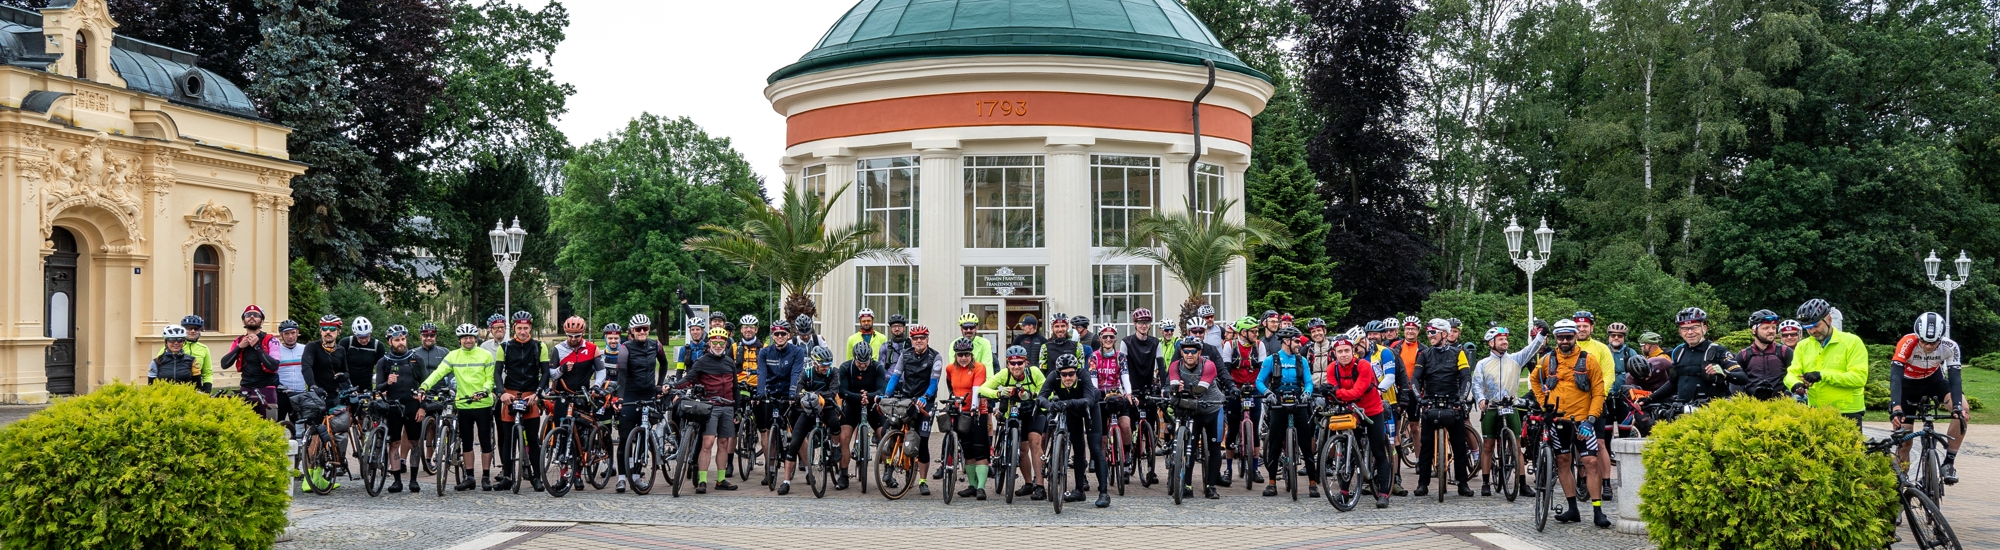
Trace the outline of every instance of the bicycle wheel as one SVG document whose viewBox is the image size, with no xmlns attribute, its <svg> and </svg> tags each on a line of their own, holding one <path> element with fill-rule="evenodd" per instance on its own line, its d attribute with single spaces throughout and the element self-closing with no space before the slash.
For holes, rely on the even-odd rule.
<svg viewBox="0 0 2000 550">
<path fill-rule="evenodd" d="M 364 486 L 370 497 L 378 496 L 387 483 L 386 456 L 387 436 L 386 427 L 378 425 L 369 430 L 364 438 L 365 446 L 364 456 L 361 461 Z"/>
<path fill-rule="evenodd" d="M 648 495 L 652 487 L 651 466 L 657 462 L 658 458 L 655 454 L 655 446 L 647 429 L 633 430 L 623 443 L 625 450 L 620 467 L 620 474 L 634 493 L 641 496 Z"/>
<path fill-rule="evenodd" d="M 1291 433 L 1287 433 L 1286 443 L 1282 453 L 1278 458 L 1279 462 L 1278 466 L 1283 469 L 1283 473 L 1289 494 L 1293 501 L 1297 503 L 1299 495 L 1299 485 L 1297 461 L 1302 456 L 1298 451 L 1297 447 L 1298 443 Z"/>
<path fill-rule="evenodd" d="M 1944 486 L 1942 479 L 1941 468 L 1942 460 L 1933 442 L 1925 440 L 1918 464 L 1919 472 L 1915 484 L 1935 503 L 1941 503 L 1943 498 Z"/>
<path fill-rule="evenodd" d="M 863 493 L 867 492 L 873 446 L 872 433 L 872 428 L 864 422 L 857 432 L 858 442 L 855 446 L 853 455 L 858 473 L 859 490 Z"/>
<path fill-rule="evenodd" d="M 581 474 L 593 489 L 601 490 L 608 486 L 616 468 L 609 458 L 615 449 L 608 439 L 609 427 L 585 425 L 588 434 L 579 438 L 581 448 L 577 461 L 580 465 Z"/>
<path fill-rule="evenodd" d="M 807 482 L 815 498 L 823 498 L 835 472 L 837 459 L 827 440 L 824 428 L 815 427 L 808 436 L 811 443 L 808 456 L 811 462 L 807 474 Z"/>
<path fill-rule="evenodd" d="M 1250 482 L 1253 470 L 1256 465 L 1254 453 L 1256 432 L 1255 425 L 1250 419 L 1251 412 L 1246 412 L 1239 426 L 1237 461 L 1239 471 L 1244 480 L 1244 487 L 1247 491 L 1255 489 L 1254 484 Z"/>
<path fill-rule="evenodd" d="M 880 470 L 883 478 L 877 485 L 878 493 L 890 500 L 897 500 L 906 495 L 914 480 L 910 466 L 915 460 L 904 452 L 905 433 L 899 430 L 889 432 L 882 441 Z M 890 487 L 890 482 L 896 482 L 894 487 Z"/>
<path fill-rule="evenodd" d="M 308 428 L 314 431 L 308 435 L 298 460 L 300 472 L 306 472 L 303 478 L 302 485 L 312 493 L 323 496 L 330 493 L 334 484 L 328 476 L 326 464 L 331 461 L 326 449 L 331 446 L 330 438 L 325 437 L 315 428 Z M 310 472 L 316 469 L 320 471 L 317 484 Z"/>
<path fill-rule="evenodd" d="M 1419 438 L 1411 436 L 1420 433 L 1413 430 L 1405 430 L 1403 434 L 1394 445 L 1403 467 L 1414 468 L 1418 466 L 1420 457 Z"/>
<path fill-rule="evenodd" d="M 1168 461 L 1169 474 L 1170 478 L 1167 489 L 1176 505 L 1181 505 L 1184 498 L 1183 491 L 1191 488 L 1190 453 L 1188 446 L 1189 430 L 1184 426 L 1177 426 Z"/>
<path fill-rule="evenodd" d="M 755 460 L 759 453 L 757 433 L 754 419 L 750 414 L 751 407 L 744 407 L 736 416 L 737 434 L 748 434 L 750 437 L 737 437 L 734 461 L 736 465 L 735 469 L 740 481 L 747 482 L 749 473 L 754 467 Z"/>
<path fill-rule="evenodd" d="M 1154 454 L 1157 444 L 1150 419 L 1135 422 L 1132 441 L 1127 454 L 1133 460 L 1132 475 L 1137 477 L 1142 488 L 1151 486 L 1148 475 L 1156 476 Z"/>
<path fill-rule="evenodd" d="M 1359 460 L 1364 458 L 1354 452 L 1352 433 L 1341 433 L 1329 437 L 1320 452 L 1321 484 L 1326 493 L 1329 503 L 1342 512 L 1352 511 L 1359 501 L 1361 480 L 1358 471 Z"/>
<path fill-rule="evenodd" d="M 530 437 L 524 424 L 516 423 L 514 438 L 516 447 L 514 481 L 512 491 L 516 494 L 520 493 L 524 485 L 539 486 L 546 487 L 547 481 L 546 470 L 538 461 L 532 460 L 530 450 L 538 450 L 540 446 L 536 438 L 540 434 Z"/>
<path fill-rule="evenodd" d="M 688 421 L 681 424 L 681 434 L 674 468 L 671 475 L 672 481 L 672 496 L 676 498 L 680 496 L 682 487 L 694 473 L 695 455 L 698 451 L 699 436 L 701 429 L 692 421 Z"/>
<path fill-rule="evenodd" d="M 1061 431 L 1057 431 L 1050 436 L 1047 459 L 1044 468 L 1044 478 L 1048 500 L 1052 503 L 1056 514 L 1062 513 L 1066 485 L 1069 454 L 1067 434 Z"/>
<path fill-rule="evenodd" d="M 574 480 L 579 476 L 577 457 L 577 441 L 572 427 L 559 425 L 550 434 L 543 452 L 543 468 L 556 474 L 552 483 L 548 485 L 546 491 L 550 496 L 559 498 L 566 495 L 571 490 Z"/>
<path fill-rule="evenodd" d="M 427 415 L 421 425 L 420 434 L 416 451 L 419 456 L 418 461 L 426 474 L 437 474 L 436 465 L 431 458 L 435 456 L 438 433 L 438 421 L 435 416 Z"/>
<path fill-rule="evenodd" d="M 448 476 L 463 476 L 462 472 L 457 465 L 460 459 L 454 444 L 456 434 L 448 431 L 437 434 L 437 444 L 431 449 L 433 460 L 425 461 L 427 465 L 432 465 L 428 469 L 437 473 L 437 478 L 433 484 L 435 493 L 439 498 L 443 497 L 445 489 L 444 485 Z"/>
<path fill-rule="evenodd" d="M 996 470 L 1000 471 L 1000 477 L 998 487 L 1002 488 L 1003 501 L 1008 504 L 1012 504 L 1019 479 L 1018 469 L 1020 449 L 1017 439 L 1018 434 L 1013 428 L 1003 431 L 1005 438 L 1002 444 L 1004 449 L 999 455 L 1003 457 L 1003 464 L 996 466 Z"/>
<path fill-rule="evenodd" d="M 942 440 L 942 491 L 942 499 L 945 505 L 950 505 L 955 496 L 956 487 L 959 471 L 963 466 L 963 460 L 957 445 L 955 431 L 945 431 Z"/>
<path fill-rule="evenodd" d="M 1508 502 L 1514 502 L 1518 493 L 1518 486 L 1514 483 L 1518 450 L 1518 436 L 1511 430 L 1503 430 L 1491 460 L 1494 472 L 1498 473 L 1495 480 L 1496 488 Z"/>
<path fill-rule="evenodd" d="M 1558 490 L 1557 474 L 1555 470 L 1555 450 L 1552 445 L 1544 443 L 1538 447 L 1538 452 L 1534 462 L 1536 473 L 1537 492 L 1535 510 L 1535 524 L 1538 532 L 1543 531 L 1551 513 L 1554 495 Z"/>
<path fill-rule="evenodd" d="M 1112 419 L 1108 424 L 1107 432 L 1102 443 L 1105 455 L 1104 460 L 1110 476 L 1110 481 L 1119 496 L 1125 496 L 1125 489 L 1126 481 L 1125 468 L 1129 459 L 1125 443 L 1123 428 L 1117 424 L 1116 419 Z"/>
<path fill-rule="evenodd" d="M 1959 550 L 1961 546 L 1958 539 L 1939 509 L 1936 503 L 1916 487 L 1905 485 L 1900 492 L 1905 518 L 1921 550 L 1942 549 Z"/>
<path fill-rule="evenodd" d="M 786 423 L 781 419 L 773 422 L 773 427 L 765 432 L 772 443 L 772 447 L 766 449 L 766 461 L 764 475 L 760 478 L 760 483 L 767 487 L 767 491 L 775 491 L 778 484 L 778 470 L 783 467 L 784 458 L 796 448 L 785 446 L 788 437 Z"/>
</svg>

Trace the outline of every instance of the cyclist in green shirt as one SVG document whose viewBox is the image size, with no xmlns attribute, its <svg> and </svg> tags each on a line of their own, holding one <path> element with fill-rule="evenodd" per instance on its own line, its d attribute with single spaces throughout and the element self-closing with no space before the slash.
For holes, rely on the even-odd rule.
<svg viewBox="0 0 2000 550">
<path fill-rule="evenodd" d="M 495 461 L 494 407 L 499 377 L 499 371 L 493 354 L 478 346 L 479 328 L 470 324 L 460 324 L 455 331 L 459 340 L 459 348 L 449 352 L 439 367 L 432 371 L 420 387 L 420 392 L 427 391 L 447 376 L 452 376 L 459 398 L 478 398 L 457 405 L 456 410 L 459 420 L 459 439 L 467 450 L 463 454 L 462 463 L 464 467 L 462 480 L 454 489 L 460 492 L 474 488 L 472 477 L 473 454 L 470 450 L 472 442 L 477 439 L 483 459 L 479 485 L 484 490 L 490 490 L 491 471 Z"/>
<path fill-rule="evenodd" d="M 1006 367 L 988 378 L 978 391 L 983 398 L 990 400 L 1007 400 L 1032 403 L 1041 390 L 1045 379 L 1040 369 L 1028 367 L 1028 351 L 1025 347 L 1016 345 L 1007 349 Z M 1045 418 L 1033 412 L 1035 407 L 1029 406 L 1024 409 L 1030 415 L 1021 419 L 1024 441 L 1021 450 L 1021 480 L 1040 480 L 1042 434 L 1045 429 Z M 1016 491 L 1015 496 L 1031 496 L 1035 501 L 1047 498 L 1046 488 L 1030 482 L 1024 484 Z M 997 412 L 1004 417 L 1006 411 L 1002 410 Z"/>
<path fill-rule="evenodd" d="M 188 315 L 181 320 L 181 326 L 185 329 L 187 334 L 182 352 L 193 357 L 195 367 L 199 374 L 199 381 L 197 387 L 200 391 L 209 392 L 212 388 L 212 380 L 215 368 L 210 348 L 199 342 L 200 333 L 205 325 L 203 318 L 196 315 Z M 156 356 L 167 351 L 165 344 L 155 355 Z"/>
</svg>

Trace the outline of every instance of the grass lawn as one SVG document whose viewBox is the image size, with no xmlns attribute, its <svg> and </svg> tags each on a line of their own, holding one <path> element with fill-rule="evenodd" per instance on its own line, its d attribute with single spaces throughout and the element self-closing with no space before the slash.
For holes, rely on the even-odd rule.
<svg viewBox="0 0 2000 550">
<path fill-rule="evenodd" d="M 1969 419 L 1971 423 L 1984 424 L 2000 424 L 2000 372 L 1976 368 L 1964 368 L 1962 372 L 1963 389 L 1968 396 L 1975 397 L 1984 402 L 1986 409 L 1970 413 Z M 1888 421 L 1887 412 L 1869 411 L 1864 419 L 1871 421 Z"/>
</svg>

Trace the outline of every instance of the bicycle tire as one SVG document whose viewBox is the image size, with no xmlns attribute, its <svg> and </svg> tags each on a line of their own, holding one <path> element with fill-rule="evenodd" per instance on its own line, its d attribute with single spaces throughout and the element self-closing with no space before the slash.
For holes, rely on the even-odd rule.
<svg viewBox="0 0 2000 550">
<path fill-rule="evenodd" d="M 1109 470 L 1111 481 L 1119 496 L 1125 496 L 1126 477 L 1124 473 L 1126 464 L 1129 460 L 1130 454 L 1125 447 L 1126 444 L 1122 427 L 1117 424 L 1116 418 L 1110 420 L 1105 439 L 1107 444 L 1103 445 L 1106 450 L 1105 464 Z"/>
<path fill-rule="evenodd" d="M 425 463 L 434 465 L 430 470 L 436 472 L 437 477 L 434 483 L 434 490 L 438 498 L 443 498 L 445 489 L 444 485 L 448 475 L 463 475 L 456 466 L 459 455 L 455 451 L 454 443 L 456 434 L 448 432 L 438 433 L 438 445 L 432 448 L 434 459 Z"/>
<path fill-rule="evenodd" d="M 329 477 L 325 463 L 329 461 L 326 450 L 331 444 L 328 438 L 320 434 L 315 426 L 306 439 L 306 443 L 299 456 L 300 471 L 306 473 L 302 479 L 301 484 L 314 494 L 323 496 L 330 493 L 334 484 Z M 313 484 L 313 476 L 309 474 L 312 469 L 320 470 L 320 484 Z"/>
<path fill-rule="evenodd" d="M 1009 428 L 1003 431 L 1005 438 L 1003 443 L 1004 447 L 1005 464 L 999 468 L 1001 485 L 1003 485 L 1003 499 L 1006 504 L 1013 504 L 1018 483 L 1020 450 L 1017 438 L 1019 434 L 1016 428 Z"/>
<path fill-rule="evenodd" d="M 1501 424 L 1503 428 L 1491 460 L 1493 471 L 1500 473 L 1494 480 L 1497 488 L 1508 503 L 1515 501 L 1519 492 L 1519 485 L 1515 483 L 1519 444 L 1517 435 L 1511 430 L 1504 430 L 1505 420 Z"/>
<path fill-rule="evenodd" d="M 620 463 L 620 474 L 635 495 L 643 496 L 650 494 L 653 482 L 651 475 L 658 460 L 655 454 L 655 445 L 648 430 L 641 429 L 633 431 L 624 443 L 625 452 Z M 633 472 L 634 468 L 643 472 Z"/>
<path fill-rule="evenodd" d="M 864 422 L 857 431 L 858 442 L 855 446 L 854 458 L 858 472 L 859 491 L 863 494 L 867 493 L 872 453 L 874 448 L 872 437 L 873 427 Z"/>
<path fill-rule="evenodd" d="M 1237 460 L 1233 461 L 1239 463 L 1240 472 L 1244 481 L 1244 487 L 1246 491 L 1254 490 L 1254 483 L 1250 482 L 1255 465 L 1255 425 L 1250 418 L 1251 412 L 1245 410 L 1244 418 L 1239 425 L 1239 431 Z"/>
<path fill-rule="evenodd" d="M 588 426 L 592 433 L 579 439 L 583 444 L 576 460 L 579 464 L 579 469 L 586 482 L 596 490 L 601 490 L 610 484 L 610 479 L 616 466 L 610 463 L 608 456 L 613 453 L 615 447 L 608 448 L 607 427 L 600 425 Z"/>
<path fill-rule="evenodd" d="M 1961 550 L 1960 542 L 1936 503 L 1918 487 L 1904 485 L 1900 492 L 1905 520 L 1912 532 L 1920 550 L 1944 549 Z"/>
<path fill-rule="evenodd" d="M 1414 430 L 1406 430 L 1395 444 L 1402 466 L 1415 469 L 1419 464 L 1420 451 L 1419 447 L 1420 439 L 1408 436 L 1421 433 Z"/>
<path fill-rule="evenodd" d="M 1358 500 L 1359 489 L 1356 478 L 1350 469 L 1352 457 L 1348 447 L 1351 443 L 1345 434 L 1338 434 L 1327 438 L 1321 447 L 1319 454 L 1321 484 L 1325 491 L 1328 502 L 1338 511 L 1345 512 L 1352 511 Z"/>
<path fill-rule="evenodd" d="M 807 472 L 807 483 L 815 498 L 823 498 L 834 474 L 837 457 L 832 456 L 832 451 L 823 428 L 815 427 L 808 435 L 811 446 L 809 455 L 811 463 Z"/>
<path fill-rule="evenodd" d="M 1286 442 L 1283 453 L 1279 458 L 1280 462 L 1279 466 L 1283 469 L 1288 491 L 1293 502 L 1297 502 L 1299 495 L 1299 475 L 1297 461 L 1301 459 L 1302 454 L 1298 452 L 1296 439 L 1292 433 L 1287 433 Z"/>
<path fill-rule="evenodd" d="M 681 428 L 680 442 L 677 446 L 675 465 L 673 472 L 670 476 L 672 480 L 672 496 L 676 498 L 680 496 L 682 486 L 693 473 L 694 455 L 697 451 L 700 429 L 691 421 L 684 421 Z"/>
<path fill-rule="evenodd" d="M 1554 495 L 1559 485 L 1557 476 L 1562 474 L 1555 472 L 1555 449 L 1544 441 L 1539 447 L 1535 463 L 1537 490 L 1535 513 L 1535 525 L 1538 532 L 1544 531 L 1552 509 Z"/>
<path fill-rule="evenodd" d="M 362 461 L 364 488 L 371 497 L 378 496 L 385 487 L 387 478 L 386 459 L 387 435 L 385 426 L 379 425 L 369 429 L 364 440 L 366 445 Z"/>
<path fill-rule="evenodd" d="M 543 453 L 543 468 L 556 473 L 555 479 L 547 486 L 546 491 L 551 497 L 560 498 L 569 493 L 578 474 L 577 440 L 572 426 L 559 425 L 550 434 L 547 445 Z"/>
<path fill-rule="evenodd" d="M 546 487 L 546 472 L 537 461 L 530 459 L 531 455 L 530 450 L 538 447 L 535 439 L 528 436 L 526 427 L 522 424 L 517 422 L 514 429 L 515 454 L 512 492 L 519 495 L 524 485 Z"/>
<path fill-rule="evenodd" d="M 880 472 L 884 481 L 877 484 L 877 492 L 889 500 L 898 500 L 907 494 L 910 485 L 915 480 L 909 480 L 907 464 L 903 464 L 906 458 L 903 448 L 906 436 L 901 430 L 887 433 L 881 447 L 883 456 L 880 462 Z M 910 483 L 898 483 L 896 487 L 890 487 L 888 481 L 896 481 L 897 475 L 903 475 Z"/>
<path fill-rule="evenodd" d="M 1056 514 L 1061 514 L 1064 503 L 1065 487 L 1068 470 L 1068 443 L 1065 431 L 1056 431 L 1050 435 L 1051 441 L 1043 470 L 1047 496 L 1052 505 Z"/>
<path fill-rule="evenodd" d="M 1934 443 L 1927 438 L 1924 442 L 1918 465 L 1919 473 L 1917 486 L 1935 503 L 1942 503 L 1944 488 L 1941 470 L 1942 459 Z"/>
<path fill-rule="evenodd" d="M 773 422 L 773 427 L 765 432 L 775 448 L 766 448 L 766 456 L 765 472 L 761 480 L 763 485 L 767 487 L 767 491 L 775 491 L 778 484 L 778 470 L 784 467 L 785 458 L 797 448 L 787 445 L 790 435 L 786 423 L 781 418 Z"/>
<path fill-rule="evenodd" d="M 436 452 L 436 446 L 438 434 L 438 419 L 433 415 L 427 415 L 421 423 L 420 434 L 416 451 L 420 456 L 418 460 L 426 475 L 433 475 L 437 473 L 436 466 L 432 459 Z"/>
<path fill-rule="evenodd" d="M 955 496 L 956 484 L 958 476 L 958 471 L 962 466 L 962 460 L 957 450 L 955 432 L 947 430 L 943 435 L 941 448 L 943 456 L 941 467 L 942 471 L 942 499 L 945 505 L 950 505 Z"/>
<path fill-rule="evenodd" d="M 1174 443 L 1168 461 L 1170 480 L 1167 488 L 1176 506 L 1183 504 L 1184 490 L 1191 490 L 1191 476 L 1189 470 L 1188 430 L 1183 426 L 1177 424 Z"/>
<path fill-rule="evenodd" d="M 1438 427 L 1431 451 L 1435 453 L 1433 473 L 1439 484 L 1437 495 L 1437 501 L 1442 504 L 1450 487 L 1448 476 L 1450 471 L 1449 462 L 1451 455 L 1448 443 L 1449 431 Z"/>
<path fill-rule="evenodd" d="M 1150 488 L 1153 484 L 1148 482 L 1148 473 L 1156 477 L 1154 452 L 1156 448 L 1155 434 L 1150 425 L 1151 419 L 1136 419 L 1133 433 L 1132 450 L 1126 454 L 1134 458 L 1133 469 L 1133 476 L 1137 477 L 1142 488 Z"/>
</svg>

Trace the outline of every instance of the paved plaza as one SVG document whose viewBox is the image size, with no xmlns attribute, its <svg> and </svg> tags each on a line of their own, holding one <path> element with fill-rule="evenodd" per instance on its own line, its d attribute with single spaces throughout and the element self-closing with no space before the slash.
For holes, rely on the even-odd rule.
<svg viewBox="0 0 2000 550">
<path fill-rule="evenodd" d="M 647 497 L 588 489 L 560 498 L 525 493 L 451 492 L 438 499 L 426 479 L 425 493 L 367 497 L 355 482 L 328 496 L 300 495 L 293 506 L 294 527 L 279 550 L 440 548 L 473 549 L 747 549 L 812 547 L 889 549 L 930 548 L 947 541 L 993 541 L 1004 545 L 1042 540 L 1091 548 L 1367 548 L 1650 549 L 1647 539 L 1581 524 L 1551 524 L 1545 532 L 1535 531 L 1528 499 L 1509 503 L 1497 497 L 1396 498 L 1389 509 L 1377 510 L 1366 504 L 1351 513 L 1338 512 L 1321 499 L 1266 498 L 1245 489 L 1240 478 L 1216 500 L 1194 499 L 1176 507 L 1163 489 L 1132 486 L 1106 510 L 1072 502 L 1057 516 L 1046 501 L 957 500 L 946 506 L 937 495 L 888 502 L 873 491 L 830 491 L 825 499 L 812 498 L 800 475 L 790 496 L 779 497 L 760 486 L 741 481 L 739 491 L 669 497 L 664 487 Z M 2000 475 L 2000 435 L 1976 429 L 1959 463 L 1964 482 L 1947 493 L 1945 511 L 1967 547 L 2000 547 L 2000 496 L 1971 489 Z M 1614 516 L 1618 502 L 1606 502 L 1607 512 Z"/>
</svg>

